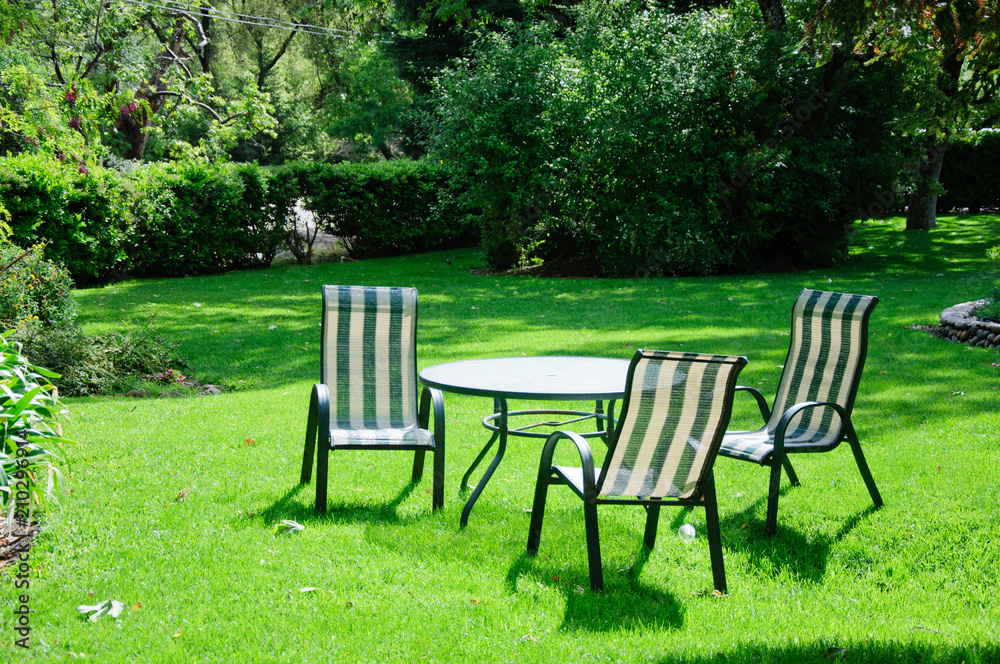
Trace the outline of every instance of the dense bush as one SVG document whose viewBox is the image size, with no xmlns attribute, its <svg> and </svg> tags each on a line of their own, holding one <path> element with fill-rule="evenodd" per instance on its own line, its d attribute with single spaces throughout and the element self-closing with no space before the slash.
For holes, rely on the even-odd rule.
<svg viewBox="0 0 1000 664">
<path fill-rule="evenodd" d="M 939 197 L 939 207 L 943 209 L 957 209 L 966 208 L 975 213 L 985 208 L 1000 208 L 1000 174 L 997 170 L 997 165 L 1000 161 L 1000 132 L 993 130 L 986 130 L 973 133 L 954 142 L 946 152 L 942 166 L 941 183 L 946 192 Z"/>
<path fill-rule="evenodd" d="M 129 219 L 129 204 L 117 173 L 101 168 L 87 168 L 67 158 L 48 158 L 35 154 L 24 153 L 0 160 L 0 197 L 10 216 L 11 240 L 25 248 L 45 241 L 45 257 L 65 265 L 78 283 L 91 283 L 106 279 L 112 267 L 123 258 L 122 247 Z"/>
<path fill-rule="evenodd" d="M 305 209 L 315 212 L 323 229 L 343 241 L 350 255 L 360 257 L 370 257 L 413 253 L 468 244 L 474 241 L 474 229 L 466 218 L 442 214 L 443 208 L 437 206 L 439 192 L 447 190 L 449 184 L 446 171 L 429 161 L 395 160 L 364 164 L 295 164 L 286 168 L 294 175 Z"/>
<path fill-rule="evenodd" d="M 75 303 L 70 294 L 73 282 L 65 269 L 43 258 L 43 245 L 25 249 L 0 240 L 0 329 L 20 331 L 61 324 L 71 321 L 75 312 Z"/>
<path fill-rule="evenodd" d="M 837 86 L 835 105 L 819 68 L 805 66 L 793 51 L 762 30 L 754 7 L 733 4 L 731 10 L 677 15 L 626 0 L 608 3 L 591 0 L 578 5 L 574 32 L 537 24 L 482 35 L 470 58 L 439 78 L 429 129 L 432 149 L 452 168 L 466 210 L 482 209 L 484 254 L 495 267 L 570 254 L 589 256 L 604 274 L 615 276 L 782 269 L 828 264 L 844 255 L 850 223 L 859 208 L 891 184 L 898 167 L 884 125 L 898 89 L 880 78 L 892 64 L 880 64 Z"/>
</svg>

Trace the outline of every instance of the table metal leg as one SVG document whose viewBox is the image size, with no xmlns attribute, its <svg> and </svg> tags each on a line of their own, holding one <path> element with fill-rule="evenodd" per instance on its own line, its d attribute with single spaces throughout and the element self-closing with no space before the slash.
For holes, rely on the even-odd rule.
<svg viewBox="0 0 1000 664">
<path fill-rule="evenodd" d="M 464 475 L 461 482 L 460 490 L 464 492 L 468 487 L 468 481 L 471 475 L 481 462 L 499 436 L 501 431 L 498 430 L 494 432 L 489 440 L 472 463 Z"/>
<path fill-rule="evenodd" d="M 469 476 L 478 465 L 495 440 L 499 441 L 495 456 L 475 487 L 463 510 L 460 521 L 460 527 L 466 527 L 471 510 L 501 461 L 505 453 L 507 438 L 507 417 L 508 407 L 505 399 L 494 399 L 495 412 L 499 411 L 498 428 L 466 473 L 462 483 L 463 489 L 467 487 L 467 481 Z"/>
</svg>

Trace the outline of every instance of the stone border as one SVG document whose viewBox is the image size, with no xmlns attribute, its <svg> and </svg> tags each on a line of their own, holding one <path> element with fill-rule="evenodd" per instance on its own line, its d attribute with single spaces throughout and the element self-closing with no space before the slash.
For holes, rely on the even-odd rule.
<svg viewBox="0 0 1000 664">
<path fill-rule="evenodd" d="M 943 338 L 965 344 L 982 347 L 1000 348 L 1000 324 L 996 323 L 980 321 L 974 314 L 975 309 L 985 305 L 988 301 L 984 299 L 976 301 L 958 304 L 943 311 L 940 315 L 940 323 L 936 331 L 937 335 Z"/>
</svg>

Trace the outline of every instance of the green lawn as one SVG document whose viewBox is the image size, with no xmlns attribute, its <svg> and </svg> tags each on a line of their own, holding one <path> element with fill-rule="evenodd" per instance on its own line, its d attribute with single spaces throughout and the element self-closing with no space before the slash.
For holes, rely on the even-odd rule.
<svg viewBox="0 0 1000 664">
<path fill-rule="evenodd" d="M 102 662 L 828 662 L 1000 662 L 1000 603 L 994 589 L 1000 574 L 1000 353 L 944 342 L 913 326 L 932 325 L 943 308 L 982 296 L 997 276 L 985 253 L 1000 238 L 1000 216 L 944 217 L 932 233 L 903 233 L 900 218 L 863 224 L 850 262 L 836 268 L 789 274 L 645 280 L 547 279 L 471 275 L 482 262 L 472 249 L 357 263 L 334 263 L 171 280 L 129 282 L 77 293 L 83 321 L 93 333 L 156 314 L 150 325 L 189 361 L 197 378 L 234 388 L 219 396 L 140 400 L 105 398 L 69 400 L 73 466 L 67 495 L 31 551 L 31 648 L 15 648 L 13 609 L 19 602 L 10 570 L 0 573 L 0 661 L 86 658 Z M 551 491 L 539 557 L 523 556 L 539 443 L 517 439 L 462 530 L 459 479 L 486 438 L 480 422 L 492 405 L 481 399 L 447 395 L 447 483 L 445 509 L 431 513 L 430 477 L 409 485 L 409 453 L 336 453 L 331 456 L 329 513 L 314 517 L 312 486 L 297 486 L 309 392 L 318 375 L 320 284 L 415 285 L 420 297 L 419 367 L 464 358 L 529 354 L 574 354 L 629 358 L 638 347 L 744 354 L 751 360 L 740 379 L 771 396 L 786 352 L 791 303 L 803 287 L 876 294 L 882 299 L 872 317 L 868 362 L 854 414 L 856 426 L 886 505 L 875 511 L 847 446 L 796 462 L 802 486 L 783 488 L 776 539 L 762 537 L 768 473 L 763 469 L 721 458 L 716 466 L 729 596 L 714 598 L 702 511 L 664 510 L 656 550 L 642 550 L 643 511 L 606 507 L 601 514 L 606 593 L 589 592 L 581 505 L 567 491 Z M 129 607 L 120 617 L 88 622 L 75 608 L 106 599 L 119 599 Z M 733 426 L 757 426 L 750 399 L 739 402 Z M 285 518 L 306 526 L 299 534 L 276 536 L 271 528 Z M 700 536 L 689 545 L 676 535 L 681 524 L 693 523 Z"/>
</svg>

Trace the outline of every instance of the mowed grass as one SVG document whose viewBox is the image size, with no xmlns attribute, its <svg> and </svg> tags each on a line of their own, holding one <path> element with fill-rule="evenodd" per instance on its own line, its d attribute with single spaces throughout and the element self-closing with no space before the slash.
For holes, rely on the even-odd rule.
<svg viewBox="0 0 1000 664">
<path fill-rule="evenodd" d="M 67 495 L 31 549 L 31 648 L 16 648 L 12 615 L 20 594 L 9 571 L 0 573 L 0 661 L 85 659 L 106 662 L 1000 662 L 1000 604 L 994 588 L 1000 575 L 1000 416 L 1000 353 L 943 342 L 924 331 L 947 306 L 981 297 L 997 276 L 985 253 L 1000 237 L 998 216 L 945 217 L 931 233 L 905 233 L 900 218 L 861 225 L 851 261 L 837 267 L 800 273 L 643 280 L 551 279 L 470 275 L 482 263 L 474 250 L 168 280 L 127 282 L 77 293 L 85 326 L 93 332 L 146 322 L 190 362 L 194 376 L 232 389 L 219 396 L 140 400 L 105 398 L 69 400 L 72 470 Z M 323 283 L 416 286 L 419 291 L 418 365 L 489 356 L 569 354 L 628 358 L 639 347 L 744 354 L 751 360 L 740 379 L 772 396 L 787 348 L 791 304 L 802 287 L 875 294 L 881 298 L 872 318 L 868 358 L 854 420 L 886 506 L 874 510 L 847 445 L 825 455 L 796 456 L 801 487 L 783 486 L 776 538 L 763 537 L 767 470 L 721 458 L 716 467 L 729 595 L 714 598 L 703 512 L 664 509 L 656 549 L 642 549 L 642 509 L 606 507 L 600 512 L 606 593 L 589 592 L 581 503 L 567 491 L 552 490 L 538 558 L 523 555 L 540 443 L 517 439 L 462 530 L 460 477 L 488 437 L 480 422 L 493 406 L 484 399 L 447 395 L 447 477 L 445 509 L 432 513 L 429 473 L 416 485 L 409 483 L 410 453 L 338 452 L 331 455 L 329 513 L 315 516 L 313 485 L 298 486 L 309 391 L 319 372 L 319 289 Z M 129 607 L 120 617 L 87 622 L 75 607 L 117 598 Z M 757 426 L 755 407 L 739 400 L 733 426 Z M 272 527 L 285 518 L 306 526 L 299 534 L 275 535 Z M 693 523 L 699 536 L 688 545 L 676 533 L 682 523 Z"/>
</svg>

